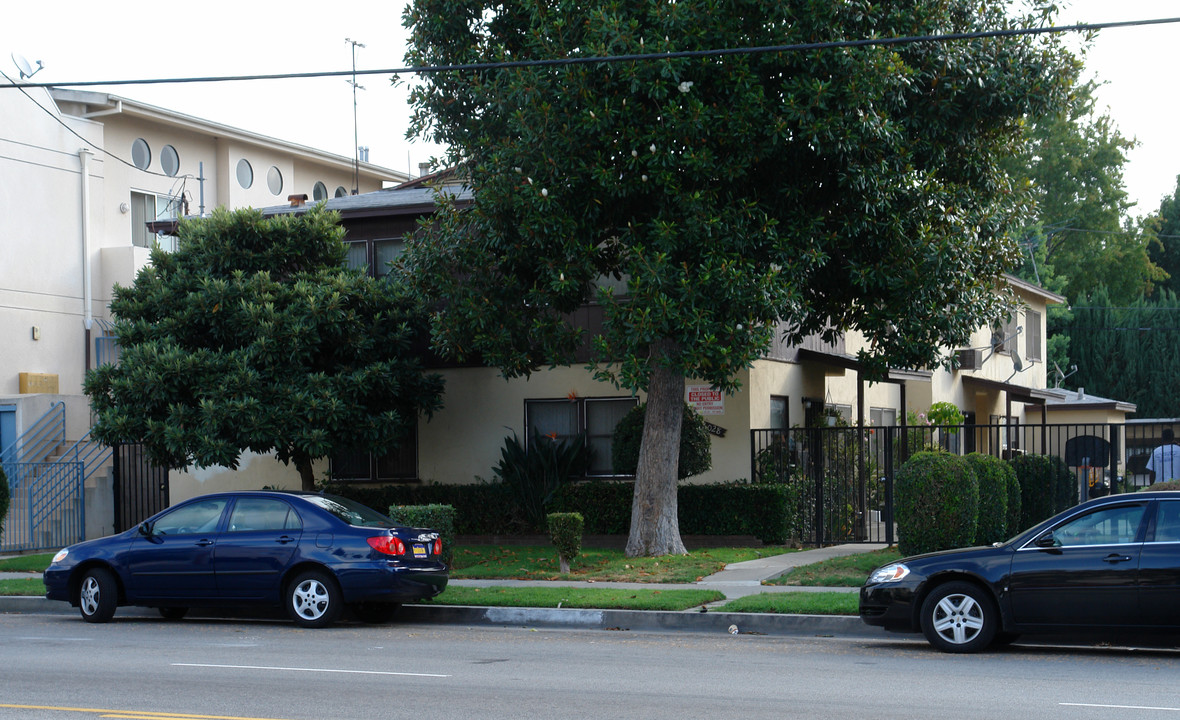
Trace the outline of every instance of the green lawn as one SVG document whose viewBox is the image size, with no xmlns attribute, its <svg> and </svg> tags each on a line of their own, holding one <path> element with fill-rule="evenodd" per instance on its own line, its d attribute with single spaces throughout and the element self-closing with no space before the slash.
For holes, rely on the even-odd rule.
<svg viewBox="0 0 1180 720">
<path fill-rule="evenodd" d="M 626 558 L 621 550 L 585 549 L 571 564 L 571 572 L 564 575 L 559 572 L 556 550 L 551 546 L 457 546 L 454 553 L 451 577 L 474 579 L 579 580 L 666 583 L 691 583 L 724 569 L 727 564 L 791 552 L 790 548 L 776 547 L 748 548 L 712 548 L 696 550 L 685 556 L 666 556 L 655 558 Z"/>
<path fill-rule="evenodd" d="M 739 612 L 793 614 L 841 615 L 858 615 L 858 594 L 851 592 L 801 592 L 763 593 L 737 598 L 718 608 L 718 612 Z"/>
<path fill-rule="evenodd" d="M 0 595 L 7 596 L 43 596 L 45 593 L 45 587 L 40 577 L 35 574 L 26 579 L 22 578 L 16 579 L 6 579 L 0 580 Z"/>
<path fill-rule="evenodd" d="M 32 572 L 41 573 L 47 568 L 55 553 L 41 553 L 39 554 L 23 555 L 0 559 L 0 572 Z"/>
<path fill-rule="evenodd" d="M 882 550 L 834 558 L 818 563 L 798 567 L 780 577 L 763 583 L 770 585 L 789 585 L 820 587 L 860 587 L 872 571 L 878 567 L 900 559 L 901 555 L 895 547 Z"/>
<path fill-rule="evenodd" d="M 718 591 L 689 589 L 679 590 L 628 590 L 601 588 L 537 587 L 498 587 L 480 588 L 462 587 L 451 585 L 440 595 L 424 604 L 511 607 L 649 610 L 684 610 L 724 599 L 724 595 Z"/>
</svg>

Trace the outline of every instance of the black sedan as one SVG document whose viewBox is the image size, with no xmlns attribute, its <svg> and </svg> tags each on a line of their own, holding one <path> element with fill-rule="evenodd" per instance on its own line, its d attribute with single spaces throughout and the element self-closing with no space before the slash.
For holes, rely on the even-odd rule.
<svg viewBox="0 0 1180 720">
<path fill-rule="evenodd" d="M 74 545 L 59 551 L 43 575 L 47 599 L 71 602 L 87 622 L 107 622 L 121 605 L 156 607 L 165 618 L 181 619 L 191 607 L 281 606 L 295 623 L 304 627 L 323 627 L 337 620 L 347 605 L 363 620 L 375 622 L 390 618 L 401 604 L 434 597 L 445 589 L 449 574 L 442 560 L 442 540 L 436 531 L 397 526 L 390 518 L 350 499 L 324 494 L 262 491 L 221 493 L 196 497 L 166 510 L 123 533 Z"/>
<path fill-rule="evenodd" d="M 859 614 L 864 623 L 899 632 L 921 632 L 934 647 L 947 652 L 975 652 L 1026 633 L 1180 633 L 1180 491 L 1114 495 L 1088 501 L 1045 521 L 1004 543 L 909 557 L 874 570 L 860 591 Z"/>
</svg>

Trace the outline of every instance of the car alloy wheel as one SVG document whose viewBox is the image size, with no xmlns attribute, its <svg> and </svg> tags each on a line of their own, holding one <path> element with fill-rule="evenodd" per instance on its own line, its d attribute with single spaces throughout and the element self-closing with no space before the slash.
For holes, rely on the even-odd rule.
<svg viewBox="0 0 1180 720">
<path fill-rule="evenodd" d="M 976 652 L 985 648 L 991 643 L 997 631 L 998 615 L 991 599 L 983 589 L 973 583 L 963 582 L 950 582 L 934 589 L 923 603 L 921 614 L 922 629 L 927 639 L 934 647 L 945 652 L 963 653 Z"/>
<path fill-rule="evenodd" d="M 94 568 L 87 571 L 82 580 L 79 589 L 79 606 L 82 617 L 88 622 L 97 623 L 104 623 L 109 621 L 114 615 L 118 602 L 118 591 L 115 579 L 109 571 L 103 568 Z"/>
<path fill-rule="evenodd" d="M 342 601 L 341 594 L 334 580 L 325 573 L 318 571 L 309 571 L 300 574 L 288 585 L 287 600 L 287 610 L 294 622 L 302 627 L 317 628 L 329 625 L 337 619 L 342 609 Z"/>
</svg>

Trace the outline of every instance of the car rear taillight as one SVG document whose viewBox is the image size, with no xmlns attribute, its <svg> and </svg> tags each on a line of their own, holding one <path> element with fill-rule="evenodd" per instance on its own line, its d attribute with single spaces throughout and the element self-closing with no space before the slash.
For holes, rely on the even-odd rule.
<svg viewBox="0 0 1180 720">
<path fill-rule="evenodd" d="M 406 554 L 406 547 L 403 541 L 399 538 L 391 536 L 374 536 L 367 538 L 368 544 L 376 550 L 384 554 L 398 556 Z"/>
<path fill-rule="evenodd" d="M 433 545 L 433 554 L 437 556 L 442 554 L 442 542 L 441 538 L 436 538 Z"/>
</svg>

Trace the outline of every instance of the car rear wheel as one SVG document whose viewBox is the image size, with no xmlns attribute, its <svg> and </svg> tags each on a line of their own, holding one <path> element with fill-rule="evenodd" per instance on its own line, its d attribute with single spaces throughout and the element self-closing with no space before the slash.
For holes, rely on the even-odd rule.
<svg viewBox="0 0 1180 720">
<path fill-rule="evenodd" d="M 402 605 L 399 603 L 363 602 L 352 605 L 352 610 L 357 619 L 368 624 L 383 624 L 391 622 Z"/>
<path fill-rule="evenodd" d="M 977 652 L 987 647 L 996 635 L 999 623 L 998 613 L 986 591 L 974 584 L 967 582 L 950 582 L 935 588 L 923 603 L 921 613 L 921 625 L 923 633 L 932 646 L 944 652 L 959 653 Z"/>
<path fill-rule="evenodd" d="M 109 570 L 102 568 L 93 568 L 86 571 L 81 582 L 79 592 L 79 606 L 82 618 L 87 622 L 96 623 L 104 623 L 109 621 L 114 615 L 118 602 L 118 590 L 116 580 Z"/>
<path fill-rule="evenodd" d="M 286 609 L 293 621 L 301 627 L 314 628 L 324 627 L 335 622 L 343 609 L 342 595 L 333 578 L 321 571 L 307 571 L 296 576 L 288 586 L 286 594 Z"/>
</svg>

